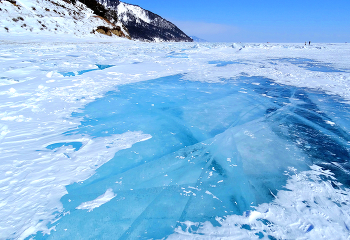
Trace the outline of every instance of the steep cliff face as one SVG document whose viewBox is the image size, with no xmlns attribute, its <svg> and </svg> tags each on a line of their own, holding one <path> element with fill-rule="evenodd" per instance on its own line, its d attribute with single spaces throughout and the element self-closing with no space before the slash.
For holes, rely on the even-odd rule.
<svg viewBox="0 0 350 240">
<path fill-rule="evenodd" d="M 99 2 L 111 11 L 116 11 L 118 18 L 122 23 L 128 30 L 131 38 L 136 40 L 156 42 L 163 41 L 168 41 L 177 42 L 181 41 L 186 42 L 192 42 L 193 40 L 189 37 L 182 31 L 176 26 L 172 23 L 163 18 L 158 15 L 153 13 L 138 6 L 121 2 L 118 0 L 99 0 Z"/>
</svg>

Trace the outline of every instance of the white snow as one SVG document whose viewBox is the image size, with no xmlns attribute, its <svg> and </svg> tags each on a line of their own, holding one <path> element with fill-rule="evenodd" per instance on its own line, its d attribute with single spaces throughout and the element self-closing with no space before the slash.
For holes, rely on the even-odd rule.
<svg viewBox="0 0 350 240">
<path fill-rule="evenodd" d="M 89 213 L 91 211 L 96 208 L 97 208 L 113 199 L 116 195 L 113 191 L 112 189 L 107 189 L 107 191 L 102 195 L 98 197 L 94 200 L 86 202 L 83 203 L 79 205 L 76 209 L 82 209 L 80 210 L 87 209 Z"/>
<path fill-rule="evenodd" d="M 141 20 L 147 23 L 150 23 L 151 21 L 147 15 L 145 10 L 138 6 L 120 2 L 120 3 L 117 8 L 118 16 L 121 20 L 122 18 L 124 23 L 129 21 L 127 14 L 131 14 L 131 15 L 135 16 L 137 23 L 141 23 L 140 20 Z"/>
<path fill-rule="evenodd" d="M 7 35 L 11 34 L 11 36 L 22 35 L 28 36 L 33 35 L 34 37 L 37 35 L 48 35 L 54 38 L 60 35 L 66 38 L 73 36 L 81 37 L 110 38 L 110 37 L 97 33 L 93 34 L 93 31 L 99 26 L 104 26 L 112 28 L 116 26 L 96 15 L 92 11 L 79 1 L 74 5 L 61 0 L 39 0 L 35 1 L 31 0 L 18 0 L 15 5 L 7 1 L 0 1 L 0 12 L 1 16 L 0 21 L 0 35 Z M 119 26 L 123 29 L 120 21 L 113 23 L 117 26 Z M 120 38 L 116 36 L 111 36 L 114 38 Z M 128 35 L 125 31 L 124 34 Z"/>
<path fill-rule="evenodd" d="M 1 33 L 0 38 L 0 191 L 0 239 L 23 239 L 39 231 L 49 232 L 47 225 L 63 208 L 60 200 L 67 192 L 65 187 L 71 183 L 83 181 L 93 175 L 95 170 L 111 159 L 117 151 L 128 148 L 134 144 L 152 138 L 148 133 L 136 132 L 127 132 L 107 137 L 94 138 L 78 134 L 68 135 L 64 133 L 79 126 L 81 119 L 72 117 L 72 112 L 79 112 L 82 107 L 111 90 L 115 90 L 119 85 L 143 81 L 176 74 L 184 74 L 183 79 L 194 81 L 221 82 L 223 78 L 235 78 L 243 75 L 267 77 L 279 83 L 324 90 L 331 94 L 337 94 L 350 101 L 350 44 L 315 44 L 309 47 L 302 44 L 238 44 L 186 43 L 147 43 L 124 41 L 106 38 L 85 38 L 41 36 L 10 35 Z M 290 191 L 279 191 L 274 201 L 257 207 L 249 216 L 230 216 L 220 220 L 222 227 L 214 227 L 209 223 L 202 224 L 197 232 L 190 232 L 179 229 L 168 239 L 254 239 L 261 230 L 282 238 L 302 239 L 302 236 L 312 239 L 332 238 L 347 239 L 348 233 L 345 226 L 350 226 L 349 189 L 333 190 L 327 181 L 320 181 L 321 176 L 333 176 L 314 166 L 313 170 L 292 176 L 285 187 Z M 311 71 L 291 63 L 275 60 L 281 58 L 305 58 L 332 65 L 335 69 L 343 69 L 343 72 L 329 72 Z M 113 190 L 108 191 L 96 199 L 81 204 L 78 208 L 91 210 L 111 200 L 114 196 Z M 78 150 L 70 146 L 62 146 L 54 150 L 46 149 L 51 143 L 82 142 L 82 147 Z M 238 61 L 242 64 L 232 64 L 221 67 L 207 63 L 214 60 L 231 61 Z M 75 72 L 92 69 L 96 70 L 65 78 L 62 73 Z M 242 229 L 241 225 L 248 223 L 255 225 L 253 231 Z M 115 65 L 103 70 L 97 70 L 95 64 Z M 263 224 L 258 218 L 263 218 L 275 223 L 271 226 Z M 0 2 L 0 7 L 9 9 L 9 3 Z M 20 1 L 27 9 L 31 7 L 28 2 Z M 313 225 L 314 231 L 306 231 Z M 311 207 L 307 209 L 305 201 Z M 5 20 L 10 23 L 9 16 Z M 336 123 L 326 122 L 331 125 Z M 317 204 L 313 200 L 318 199 Z"/>
<path fill-rule="evenodd" d="M 215 219 L 222 225 L 219 227 L 214 227 L 210 222 L 200 223 L 187 222 L 183 223 L 187 226 L 185 232 L 179 227 L 174 234 L 167 238 L 171 240 L 184 239 L 208 239 L 212 240 L 233 239 L 259 239 L 258 233 L 264 233 L 266 240 L 266 234 L 271 235 L 278 239 L 308 239 L 312 240 L 325 239 L 349 239 L 349 231 L 346 227 L 350 225 L 349 190 L 336 190 L 330 186 L 330 181 L 322 181 L 321 178 L 326 177 L 332 179 L 332 174 L 327 171 L 323 171 L 320 167 L 312 166 L 312 170 L 303 172 L 302 173 L 291 177 L 286 186 L 286 190 L 279 191 L 275 200 L 271 203 L 263 204 L 257 207 L 255 211 L 248 211 L 241 216 L 235 215 Z M 188 230 L 192 226 L 199 226 L 198 230 L 193 233 Z M 241 226 L 250 224 L 251 230 L 245 229 Z"/>
</svg>

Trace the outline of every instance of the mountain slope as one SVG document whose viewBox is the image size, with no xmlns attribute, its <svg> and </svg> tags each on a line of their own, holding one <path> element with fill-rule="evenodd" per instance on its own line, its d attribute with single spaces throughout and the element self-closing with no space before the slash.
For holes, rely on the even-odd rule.
<svg viewBox="0 0 350 240">
<path fill-rule="evenodd" d="M 130 34 L 131 38 L 144 41 L 170 41 L 177 42 L 181 41 L 186 42 L 192 42 L 193 40 L 189 37 L 182 31 L 176 26 L 172 23 L 163 18 L 158 15 L 153 13 L 138 6 L 121 2 L 118 0 L 99 0 L 99 2 L 109 9 L 117 11 L 118 18 L 128 30 Z"/>
<path fill-rule="evenodd" d="M 100 36 L 99 29 L 118 29 L 127 37 L 128 33 L 124 28 L 121 22 L 116 20 L 110 21 L 106 18 L 110 13 L 101 4 L 99 12 L 97 9 L 92 10 L 79 1 L 75 2 L 67 0 L 7 0 L 3 1 L 0 1 L 0 12 L 1 16 L 0 21 L 0 34 L 9 33 L 15 34 L 22 33 L 41 33 L 64 34 L 80 36 L 95 34 L 96 36 Z M 106 16 L 102 17 L 102 13 L 106 14 Z"/>
<path fill-rule="evenodd" d="M 172 23 L 157 15 L 138 6 L 121 2 L 118 0 L 0 0 L 0 34 L 10 33 L 11 34 L 26 34 L 30 33 L 43 34 L 64 34 L 73 35 L 81 37 L 93 34 L 101 37 L 101 33 L 105 35 L 123 37 L 144 41 L 154 42 L 167 41 L 177 42 L 181 41 L 188 42 L 194 41 Z"/>
<path fill-rule="evenodd" d="M 195 42 L 209 42 L 207 40 L 199 38 L 195 36 L 190 36 L 193 40 Z"/>
</svg>

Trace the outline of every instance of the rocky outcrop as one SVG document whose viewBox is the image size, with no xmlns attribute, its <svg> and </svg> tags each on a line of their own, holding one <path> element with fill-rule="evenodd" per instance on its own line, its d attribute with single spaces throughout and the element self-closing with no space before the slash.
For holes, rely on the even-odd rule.
<svg viewBox="0 0 350 240">
<path fill-rule="evenodd" d="M 114 8 L 115 7 L 119 4 L 119 0 L 113 0 L 115 1 L 107 0 L 101 0 L 101 2 L 100 2 L 96 0 L 77 0 L 83 3 L 89 8 L 98 16 L 95 16 L 103 20 L 108 24 L 113 26 L 112 28 L 104 26 L 99 26 L 92 32 L 96 33 L 95 32 L 109 36 L 111 36 L 115 35 L 119 37 L 122 37 L 130 39 L 129 33 L 126 27 L 118 21 L 118 17 L 117 12 Z M 113 7 L 109 7 L 111 8 L 106 7 L 109 3 Z M 120 23 L 117 25 L 115 24 Z M 76 0 L 71 0 L 74 1 Z"/>
<path fill-rule="evenodd" d="M 94 14 L 108 20 L 108 21 L 113 23 L 118 21 L 117 11 L 111 9 L 107 9 L 104 5 L 100 4 L 97 0 L 78 0 L 78 1 L 82 3 L 92 10 Z M 72 1 L 76 1 L 77 0 L 72 0 Z"/>
<path fill-rule="evenodd" d="M 119 26 L 113 27 L 115 28 L 109 28 L 104 26 L 100 26 L 94 31 L 108 36 L 110 36 L 115 35 L 119 37 L 123 37 L 126 38 L 131 39 L 130 37 L 123 32 L 121 27 Z M 126 31 L 126 29 L 123 30 Z"/>
</svg>

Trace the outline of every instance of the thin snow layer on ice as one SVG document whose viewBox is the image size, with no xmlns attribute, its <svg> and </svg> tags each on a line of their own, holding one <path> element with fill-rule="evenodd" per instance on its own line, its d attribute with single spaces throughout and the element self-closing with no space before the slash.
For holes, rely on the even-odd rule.
<svg viewBox="0 0 350 240">
<path fill-rule="evenodd" d="M 2 219 L 1 227 L 3 234 L 9 237 L 16 237 L 23 238 L 34 233 L 39 229 L 44 229 L 49 219 L 54 217 L 54 212 L 63 210 L 59 200 L 67 192 L 64 186 L 76 181 L 81 181 L 91 176 L 97 168 L 112 158 L 114 153 L 122 149 L 129 148 L 136 142 L 147 140 L 150 136 L 138 132 L 134 133 L 130 132 L 105 138 L 101 138 L 91 139 L 87 138 L 75 139 L 60 137 L 58 133 L 53 133 L 58 126 L 51 126 L 51 130 L 44 127 L 38 127 L 37 131 L 33 132 L 31 137 L 25 135 L 19 136 L 23 140 L 19 140 L 13 137 L 11 141 L 3 145 L 2 151 L 6 153 L 2 157 L 2 162 L 1 169 L 4 173 L 1 182 L 1 186 L 5 193 L 1 195 L 2 201 L 1 216 L 8 216 Z M 52 150 L 48 150 L 39 144 L 47 143 L 61 143 L 62 146 Z M 74 149 L 74 141 L 83 144 L 82 148 L 78 150 Z M 21 157 L 14 157 L 22 154 L 26 154 Z M 18 129 L 14 132 L 20 132 L 22 129 Z M 10 146 L 14 148 L 11 152 Z M 17 149 L 21 149 L 20 153 Z"/>
<path fill-rule="evenodd" d="M 230 238 L 229 232 L 238 232 L 243 236 L 288 236 L 316 238 L 322 234 L 328 236 L 336 231 L 342 236 L 349 232 L 348 175 L 349 111 L 347 102 L 350 98 L 349 84 L 350 76 L 350 46 L 346 44 L 316 44 L 310 47 L 300 44 L 219 44 L 114 42 L 107 40 L 52 39 L 45 37 L 29 40 L 1 34 L 0 57 L 0 190 L 0 233 L 2 239 L 23 239 L 27 237 L 44 238 L 66 237 L 70 239 L 93 236 L 91 225 L 96 227 L 96 238 L 113 233 L 123 238 L 142 236 L 163 238 L 175 231 L 182 236 Z M 93 202 L 109 190 L 113 189 L 114 198 L 90 212 L 76 208 L 83 203 Z M 218 222 L 215 217 L 223 218 Z"/>
<path fill-rule="evenodd" d="M 79 205 L 76 209 L 82 209 L 80 210 L 86 209 L 90 212 L 91 211 L 96 208 L 97 208 L 113 199 L 116 195 L 113 193 L 113 189 L 107 189 L 107 191 L 105 193 L 94 200 L 86 202 L 83 203 Z"/>
</svg>

